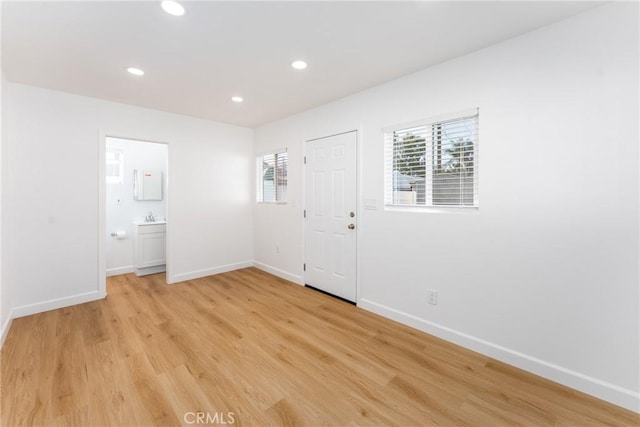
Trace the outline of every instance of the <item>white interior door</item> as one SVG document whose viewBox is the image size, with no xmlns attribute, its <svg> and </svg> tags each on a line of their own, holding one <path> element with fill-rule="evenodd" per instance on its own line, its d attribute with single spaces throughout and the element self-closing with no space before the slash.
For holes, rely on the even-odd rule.
<svg viewBox="0 0 640 427">
<path fill-rule="evenodd" d="M 305 219 L 305 284 L 350 301 L 356 302 L 356 235 L 357 231 L 356 192 L 356 161 L 357 131 L 308 141 L 306 146 L 305 193 L 306 214 Z"/>
</svg>

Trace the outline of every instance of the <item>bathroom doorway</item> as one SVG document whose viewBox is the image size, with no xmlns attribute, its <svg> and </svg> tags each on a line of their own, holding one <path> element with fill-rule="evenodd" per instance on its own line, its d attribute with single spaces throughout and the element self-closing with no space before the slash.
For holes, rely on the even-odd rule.
<svg viewBox="0 0 640 427">
<path fill-rule="evenodd" d="M 139 275 L 157 274 L 166 272 L 166 232 L 168 212 L 168 144 L 109 136 L 104 135 L 104 139 L 101 184 L 102 191 L 101 198 L 101 238 L 102 242 L 101 272 L 104 295 L 106 295 L 106 277 L 132 273 Z"/>
</svg>

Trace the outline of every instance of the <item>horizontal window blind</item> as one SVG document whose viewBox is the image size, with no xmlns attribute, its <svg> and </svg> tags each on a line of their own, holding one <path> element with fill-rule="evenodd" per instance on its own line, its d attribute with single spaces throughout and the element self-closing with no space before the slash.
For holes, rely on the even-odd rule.
<svg viewBox="0 0 640 427">
<path fill-rule="evenodd" d="M 119 151 L 108 150 L 106 153 L 106 182 L 109 184 L 119 184 L 123 183 L 123 153 Z"/>
<path fill-rule="evenodd" d="M 275 155 L 275 160 L 276 174 L 275 179 L 276 197 L 276 201 L 283 202 L 287 200 L 287 152 L 283 152 Z"/>
<path fill-rule="evenodd" d="M 266 154 L 257 158 L 257 202 L 282 202 L 286 201 L 287 191 L 287 160 L 288 156 L 286 151 Z"/>
<path fill-rule="evenodd" d="M 478 111 L 473 114 L 438 121 L 424 120 L 422 124 L 413 124 L 407 127 L 392 128 L 385 132 L 385 204 L 404 206 L 432 206 L 455 207 L 478 206 L 477 176 L 478 164 L 477 148 L 478 144 Z"/>
</svg>

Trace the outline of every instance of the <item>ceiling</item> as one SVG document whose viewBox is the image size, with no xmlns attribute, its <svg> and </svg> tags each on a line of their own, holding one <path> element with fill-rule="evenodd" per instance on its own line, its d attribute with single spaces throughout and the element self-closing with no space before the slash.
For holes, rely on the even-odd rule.
<svg viewBox="0 0 640 427">
<path fill-rule="evenodd" d="M 159 1 L 125 2 L 20 2 L 2 1 L 2 68 L 6 78 L 11 81 L 217 121 L 252 127 L 300 112 L 455 57 L 460 56 L 595 7 L 600 3 L 571 1 L 425 2 L 264 2 L 182 2 L 187 12 L 182 17 L 170 16 L 160 8 Z M 289 66 L 294 59 L 305 59 L 310 66 L 301 72 Z M 141 68 L 147 73 L 138 78 L 125 71 L 130 66 Z M 245 98 L 241 105 L 230 101 L 234 94 Z"/>
</svg>

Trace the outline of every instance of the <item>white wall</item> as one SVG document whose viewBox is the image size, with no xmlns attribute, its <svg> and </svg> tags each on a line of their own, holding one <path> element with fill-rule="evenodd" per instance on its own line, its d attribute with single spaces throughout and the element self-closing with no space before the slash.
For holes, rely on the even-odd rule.
<svg viewBox="0 0 640 427">
<path fill-rule="evenodd" d="M 171 178 L 168 201 L 168 281 L 173 282 L 249 265 L 252 258 L 251 195 L 253 185 L 250 179 L 254 166 L 252 155 L 252 130 L 17 84 L 9 83 L 9 127 L 6 172 L 3 188 L 5 227 L 3 237 L 5 279 L 12 283 L 14 314 L 18 316 L 93 299 L 99 297 L 98 256 L 99 134 L 169 143 L 169 174 Z"/>
<path fill-rule="evenodd" d="M 639 206 L 638 5 L 633 3 L 611 4 L 519 37 L 255 130 L 255 153 L 287 145 L 290 159 L 289 196 L 294 202 L 302 199 L 301 141 L 350 129 L 360 129 L 360 199 L 377 199 L 378 210 L 359 210 L 359 306 L 392 318 L 631 409 L 639 411 Z M 383 127 L 475 107 L 480 107 L 480 211 L 460 214 L 389 211 L 383 208 Z M 302 203 L 285 205 L 254 205 L 254 259 L 262 268 L 302 281 Z M 438 306 L 426 304 L 429 287 L 439 292 Z"/>
<path fill-rule="evenodd" d="M 108 137 L 106 143 L 107 149 L 116 150 L 123 154 L 123 183 L 106 183 L 106 228 L 105 232 L 106 246 L 106 268 L 107 276 L 111 275 L 129 273 L 134 271 L 134 255 L 133 251 L 134 221 L 142 221 L 149 211 L 153 212 L 156 218 L 166 218 L 167 188 L 167 166 L 168 144 L 145 142 Z M 163 199 L 159 201 L 134 201 L 133 174 L 136 169 L 140 171 L 152 170 L 161 172 L 163 179 Z M 123 239 L 117 239 L 109 234 L 118 231 L 125 231 L 128 235 Z"/>
<path fill-rule="evenodd" d="M 4 272 L 2 267 L 3 263 L 2 253 L 4 244 L 2 234 L 3 226 L 3 217 L 4 207 L 2 185 L 4 180 L 3 176 L 6 171 L 6 167 L 4 166 L 5 158 L 3 157 L 4 147 L 7 140 L 7 122 L 6 117 L 7 113 L 6 102 L 7 95 L 6 86 L 6 81 L 1 67 L 2 59 L 0 54 L 0 348 L 2 345 L 10 326 L 11 316 L 11 304 L 8 281 L 3 280 Z M 0 45 L 2 36 L 0 31 Z M 0 21 L 1 19 L 1 8 L 0 6 Z"/>
<path fill-rule="evenodd" d="M 3 225 L 4 217 L 3 213 L 5 210 L 4 202 L 3 183 L 5 182 L 4 175 L 6 172 L 5 147 L 7 140 L 7 122 L 6 117 L 7 113 L 6 102 L 7 97 L 6 82 L 4 74 L 0 73 L 0 347 L 2 346 L 10 325 L 11 317 L 11 307 L 10 282 L 4 278 L 5 274 L 5 269 L 3 269 L 3 248 L 5 241 L 3 234 L 4 224 Z"/>
</svg>

